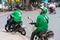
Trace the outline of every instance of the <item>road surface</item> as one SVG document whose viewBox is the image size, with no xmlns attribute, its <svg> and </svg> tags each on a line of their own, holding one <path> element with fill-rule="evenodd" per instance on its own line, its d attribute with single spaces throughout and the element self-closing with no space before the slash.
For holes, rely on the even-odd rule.
<svg viewBox="0 0 60 40">
<path fill-rule="evenodd" d="M 48 14 L 50 19 L 49 20 L 49 30 L 53 30 L 54 31 L 55 37 L 54 36 L 55 40 L 60 40 L 60 26 L 59 28 L 60 24 L 60 8 L 57 8 L 56 10 L 56 14 L 55 15 L 53 14 Z M 37 15 L 38 16 L 40 10 L 36 10 L 34 11 L 23 11 L 22 16 L 23 14 L 23 25 L 27 26 L 26 27 L 26 32 L 27 32 L 26 36 L 30 38 L 30 36 L 33 30 L 32 28 L 33 26 L 28 23 L 32 21 L 28 20 L 28 16 L 31 17 L 35 22 L 36 20 Z M 4 14 L 0 14 L 0 29 L 4 29 L 5 23 L 6 25 L 7 17 L 9 14 L 10 13 L 3 15 Z"/>
</svg>

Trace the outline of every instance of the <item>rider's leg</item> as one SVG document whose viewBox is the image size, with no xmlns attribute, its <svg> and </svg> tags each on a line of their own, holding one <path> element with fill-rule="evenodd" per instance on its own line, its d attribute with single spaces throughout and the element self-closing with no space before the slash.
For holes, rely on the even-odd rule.
<svg viewBox="0 0 60 40">
<path fill-rule="evenodd" d="M 9 23 L 8 29 L 10 30 L 10 28 L 13 22 L 13 19 L 11 19 Z"/>
<path fill-rule="evenodd" d="M 8 29 L 10 30 L 11 26 L 14 22 L 13 23 L 13 19 L 11 19 L 9 23 L 9 25 Z"/>
<path fill-rule="evenodd" d="M 39 33 L 39 39 L 37 40 L 43 40 L 42 36 L 43 32 L 41 30 Z"/>
<path fill-rule="evenodd" d="M 43 40 L 43 36 L 41 36 L 47 32 L 45 31 L 40 31 L 39 34 L 39 40 Z"/>
<path fill-rule="evenodd" d="M 22 21 L 18 24 L 20 24 L 20 26 L 24 23 Z"/>
<path fill-rule="evenodd" d="M 17 28 L 14 26 L 18 23 L 13 20 L 12 25 L 13 23 L 13 31 Z"/>
</svg>

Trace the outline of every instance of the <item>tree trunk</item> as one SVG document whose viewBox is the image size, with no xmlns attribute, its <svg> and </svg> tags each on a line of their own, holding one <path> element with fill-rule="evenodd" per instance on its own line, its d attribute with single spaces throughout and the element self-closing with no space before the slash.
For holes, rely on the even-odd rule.
<svg viewBox="0 0 60 40">
<path fill-rule="evenodd" d="M 26 0 L 26 10 L 28 10 L 29 0 Z"/>
</svg>

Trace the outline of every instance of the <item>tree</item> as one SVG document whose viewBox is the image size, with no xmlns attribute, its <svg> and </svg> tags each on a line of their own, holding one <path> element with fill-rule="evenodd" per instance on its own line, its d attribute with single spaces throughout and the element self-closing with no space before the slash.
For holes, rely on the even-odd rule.
<svg viewBox="0 0 60 40">
<path fill-rule="evenodd" d="M 30 0 L 30 3 L 33 3 L 37 1 L 38 0 Z"/>
<path fill-rule="evenodd" d="M 35 0 L 38 2 L 36 3 L 41 3 L 43 1 L 41 0 Z"/>
</svg>

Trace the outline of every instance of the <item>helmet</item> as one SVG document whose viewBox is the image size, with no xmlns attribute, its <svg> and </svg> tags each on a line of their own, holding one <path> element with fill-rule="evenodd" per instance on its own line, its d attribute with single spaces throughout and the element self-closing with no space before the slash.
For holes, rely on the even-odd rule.
<svg viewBox="0 0 60 40">
<path fill-rule="evenodd" d="M 45 15 L 47 12 L 47 8 L 45 7 L 41 7 L 42 10 Z"/>
<path fill-rule="evenodd" d="M 18 3 L 16 3 L 15 8 L 16 9 L 20 9 L 20 7 Z"/>
</svg>

